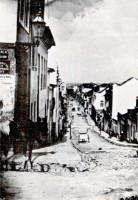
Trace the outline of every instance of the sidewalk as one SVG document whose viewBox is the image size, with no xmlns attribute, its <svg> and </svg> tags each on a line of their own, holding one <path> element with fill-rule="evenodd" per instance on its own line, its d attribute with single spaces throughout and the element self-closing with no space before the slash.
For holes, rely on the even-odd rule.
<svg viewBox="0 0 138 200">
<path fill-rule="evenodd" d="M 70 139 L 70 134 L 68 131 L 64 136 L 62 141 L 55 143 L 50 146 L 42 147 L 44 148 L 35 149 L 33 150 L 32 155 L 31 161 L 33 162 L 33 167 L 31 170 L 31 166 L 29 161 L 25 170 L 26 171 L 30 171 L 28 170 L 35 171 L 41 171 L 42 166 L 46 166 L 50 167 L 51 170 L 56 171 L 58 167 L 59 168 L 61 168 L 57 170 L 64 170 L 62 169 L 63 167 L 66 171 L 66 168 L 77 166 L 81 161 L 81 158 L 79 154 L 76 149 L 72 146 L 72 142 Z M 26 157 L 23 155 L 22 154 L 14 155 L 12 151 L 10 151 L 8 155 L 8 160 L 10 165 L 8 167 L 9 170 L 12 170 L 11 167 L 12 162 L 15 165 L 16 169 L 14 169 L 14 171 L 24 171 L 24 164 L 27 159 L 28 161 L 28 152 Z M 45 170 L 47 171 L 47 167 Z"/>
<path fill-rule="evenodd" d="M 72 143 L 70 139 L 70 133 L 68 132 L 64 135 L 63 140 L 64 141 L 58 142 L 48 147 L 46 147 L 39 149 L 33 150 L 33 157 L 35 157 L 35 163 L 43 163 L 41 164 L 50 163 L 71 164 L 75 164 L 81 161 L 80 155 L 78 154 L 76 149 L 72 146 Z"/>
<path fill-rule="evenodd" d="M 116 145 L 121 146 L 127 147 L 138 148 L 138 144 L 128 143 L 125 141 L 122 142 L 118 140 L 119 139 L 115 137 L 109 138 L 109 136 L 106 132 L 102 131 L 100 133 L 100 131 L 97 126 L 96 127 L 93 121 L 90 116 L 87 116 L 86 120 L 89 126 L 91 126 L 92 130 L 99 134 L 100 136 L 109 142 Z"/>
</svg>

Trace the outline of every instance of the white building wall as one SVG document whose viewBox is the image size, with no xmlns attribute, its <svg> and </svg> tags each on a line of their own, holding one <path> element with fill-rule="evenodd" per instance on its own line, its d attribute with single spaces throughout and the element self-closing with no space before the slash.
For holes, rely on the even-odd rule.
<svg viewBox="0 0 138 200">
<path fill-rule="evenodd" d="M 60 88 L 60 90 L 62 94 L 62 96 L 65 96 L 66 94 L 66 84 L 65 83 L 61 83 Z"/>
<path fill-rule="evenodd" d="M 0 42 L 9 43 L 14 43 L 16 42 L 17 22 L 17 1 L 9 0 L 0 0 Z"/>
<path fill-rule="evenodd" d="M 96 93 L 95 95 L 95 99 L 93 104 L 96 110 L 103 110 L 105 106 L 105 98 L 104 94 L 105 96 L 105 91 L 104 91 L 100 93 Z M 103 106 L 101 106 L 101 101 L 103 101 Z"/>
<path fill-rule="evenodd" d="M 33 121 L 37 121 L 37 95 L 38 77 L 38 72 L 39 74 L 39 112 L 38 116 L 41 118 L 43 118 L 46 116 L 47 110 L 47 66 L 48 56 L 48 52 L 43 43 L 41 41 L 40 44 L 38 47 L 38 49 L 35 49 L 35 62 L 34 60 L 35 66 L 32 66 L 31 74 L 30 97 L 31 95 L 30 102 L 31 105 L 30 106 L 31 108 L 30 113 L 31 111 L 30 115 Z M 46 72 L 46 86 L 45 88 L 41 88 L 41 74 L 45 74 L 43 73 Z M 40 69 L 38 69 L 38 53 L 40 56 Z M 46 63 L 45 66 L 44 68 L 44 63 Z M 42 73 L 40 72 L 43 71 Z M 43 81 L 44 83 L 44 78 Z M 35 112 L 35 117 L 34 115 Z M 43 56 L 43 60 L 42 58 Z M 43 65 L 42 63 L 43 61 Z"/>
<path fill-rule="evenodd" d="M 0 110 L 3 111 L 3 116 L 5 113 L 5 116 L 7 112 L 13 112 L 14 108 L 15 92 L 15 76 L 13 75 L 7 75 L 4 74 L 0 75 L 0 99 L 3 103 L 3 108 Z"/>
<path fill-rule="evenodd" d="M 78 86 L 74 86 L 73 89 L 75 93 L 78 89 Z"/>
<path fill-rule="evenodd" d="M 31 101 L 32 103 L 34 99 L 37 99 L 37 71 L 31 71 Z"/>
<path fill-rule="evenodd" d="M 86 93 L 90 91 L 91 90 L 93 89 L 89 88 L 83 88 L 82 91 L 84 93 Z"/>
<path fill-rule="evenodd" d="M 113 89 L 112 110 L 112 117 L 113 119 L 117 119 L 117 113 L 120 112 L 121 114 L 125 114 L 127 111 L 127 109 L 134 109 L 134 108 L 136 105 L 136 96 L 138 96 L 138 80 L 134 78 L 124 84 L 120 86 L 116 84 L 113 85 Z"/>
</svg>

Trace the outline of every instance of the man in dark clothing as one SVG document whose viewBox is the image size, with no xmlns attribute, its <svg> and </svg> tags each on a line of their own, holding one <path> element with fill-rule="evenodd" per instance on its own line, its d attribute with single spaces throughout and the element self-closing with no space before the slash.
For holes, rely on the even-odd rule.
<svg viewBox="0 0 138 200">
<path fill-rule="evenodd" d="M 27 130 L 27 134 L 26 138 L 27 144 L 26 142 L 27 148 L 25 153 L 24 151 L 24 154 L 26 158 L 28 152 L 28 158 L 25 162 L 24 165 L 24 169 L 25 169 L 28 162 L 29 161 L 32 169 L 33 166 L 32 161 L 32 153 L 34 145 L 35 139 L 36 139 L 35 134 L 35 127 L 36 127 L 34 123 L 30 120 L 28 122 Z"/>
<path fill-rule="evenodd" d="M 9 136 L 10 136 L 10 140 L 11 144 L 13 147 L 14 154 L 16 154 L 16 141 L 19 137 L 19 135 L 18 128 L 19 128 L 18 124 L 14 121 L 10 121 L 9 125 L 10 129 Z"/>
<path fill-rule="evenodd" d="M 10 148 L 9 135 L 6 134 L 1 131 L 0 132 L 0 169 L 3 170 L 3 164 L 7 165 L 6 166 L 6 170 L 8 170 L 8 158 L 7 160 L 8 153 Z M 3 155 L 5 157 L 4 160 L 2 159 Z"/>
<path fill-rule="evenodd" d="M 62 141 L 63 135 L 62 129 L 61 131 L 60 129 L 59 136 L 59 140 Z"/>
</svg>

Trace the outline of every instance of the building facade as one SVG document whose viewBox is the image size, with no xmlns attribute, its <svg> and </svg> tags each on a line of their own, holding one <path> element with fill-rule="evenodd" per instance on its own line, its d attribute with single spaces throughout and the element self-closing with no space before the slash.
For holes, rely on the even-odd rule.
<svg viewBox="0 0 138 200">
<path fill-rule="evenodd" d="M 0 3 L 0 95 L 0 119 L 2 130 L 3 131 L 7 134 L 9 134 L 9 131 L 7 131 L 7 125 L 9 120 L 13 120 L 14 114 L 14 109 L 15 105 L 14 104 L 15 98 L 15 94 L 16 74 L 16 44 L 17 24 L 17 1 L 13 1 L 9 0 L 5 1 L 6 0 L 1 0 Z M 1 127 L 0 130 L 1 132 Z"/>
<path fill-rule="evenodd" d="M 48 99 L 47 75 L 48 71 L 47 65 L 48 61 L 48 50 L 53 46 L 55 46 L 55 42 L 51 31 L 49 27 L 44 20 L 44 16 L 45 0 L 20 0 L 16 1 L 10 0 L 2 0 L 0 3 L 0 9 L 3 6 L 9 10 L 8 14 L 3 10 L 1 10 L 2 21 L 4 18 L 8 22 L 5 27 L 5 22 L 1 21 L 1 27 L 0 32 L 2 36 L 0 43 L 0 76 L 1 80 L 5 77 L 9 83 L 12 82 L 12 87 L 10 87 L 12 95 L 12 99 L 10 101 L 14 102 L 11 107 L 12 111 L 14 110 L 13 120 L 18 126 L 19 136 L 23 139 L 28 132 L 29 123 L 39 124 L 47 124 L 48 107 L 47 103 Z M 6 101 L 3 96 L 0 100 L 1 106 L 6 105 Z M 47 134 L 47 128 L 45 127 L 45 134 Z M 41 134 L 44 131 L 40 130 Z M 6 98 L 9 93 L 6 94 Z M 9 32 L 9 27 L 11 29 Z"/>
</svg>

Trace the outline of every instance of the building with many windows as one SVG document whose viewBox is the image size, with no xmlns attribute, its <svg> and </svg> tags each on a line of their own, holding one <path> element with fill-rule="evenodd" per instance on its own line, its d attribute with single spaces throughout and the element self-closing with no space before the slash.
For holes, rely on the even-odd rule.
<svg viewBox="0 0 138 200">
<path fill-rule="evenodd" d="M 53 46 L 55 46 L 55 42 L 53 36 L 49 27 L 44 20 L 44 16 L 45 0 L 20 0 L 16 1 L 10 0 L 3 0 L 0 2 L 1 18 L 1 23 L 0 34 L 2 34 L 0 41 L 0 75 L 4 76 L 6 75 L 13 76 L 14 80 L 15 90 L 13 91 L 13 95 L 15 99 L 14 108 L 14 121 L 18 124 L 18 128 L 19 134 L 22 138 L 28 133 L 29 122 L 38 123 L 43 123 L 47 124 L 47 109 L 48 95 L 47 79 L 48 67 L 47 69 L 48 55 L 48 50 Z M 2 20 L 5 19 L 7 23 L 5 27 L 5 21 Z M 7 9 L 5 13 L 4 8 Z M 4 7 L 2 11 L 3 5 Z"/>
</svg>

